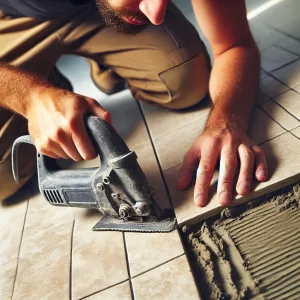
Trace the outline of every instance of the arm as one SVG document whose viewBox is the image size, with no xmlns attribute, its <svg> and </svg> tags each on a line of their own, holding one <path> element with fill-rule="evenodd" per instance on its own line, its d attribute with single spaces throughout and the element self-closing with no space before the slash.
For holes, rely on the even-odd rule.
<svg viewBox="0 0 300 300">
<path fill-rule="evenodd" d="M 110 114 L 106 111 L 93 99 L 64 90 L 57 88 L 45 80 L 16 68 L 0 62 L 0 106 L 24 116 L 28 121 L 28 129 L 38 151 L 48 156 L 55 158 L 71 158 L 75 160 L 88 159 L 93 159 L 96 155 L 94 148 L 86 132 L 82 116 L 86 113 L 91 113 L 111 122 Z"/>
<path fill-rule="evenodd" d="M 185 189 L 191 181 L 195 164 L 200 161 L 197 176 L 194 196 L 196 204 L 200 206 L 206 205 L 208 191 L 217 160 L 220 156 L 220 169 L 218 189 L 218 197 L 222 205 L 227 205 L 231 202 L 234 180 L 238 166 L 238 157 L 240 161 L 240 170 L 236 190 L 240 195 L 247 195 L 250 191 L 254 166 L 257 180 L 263 181 L 267 179 L 267 163 L 262 150 L 247 137 L 247 132 L 257 88 L 258 83 L 260 62 L 259 53 L 251 35 L 246 16 L 245 2 L 241 0 L 193 0 L 193 7 L 200 26 L 209 41 L 212 48 L 214 62 L 211 75 L 209 87 L 210 94 L 213 104 L 212 110 L 203 133 L 196 141 L 185 157 L 181 171 L 178 185 L 178 189 Z"/>
</svg>

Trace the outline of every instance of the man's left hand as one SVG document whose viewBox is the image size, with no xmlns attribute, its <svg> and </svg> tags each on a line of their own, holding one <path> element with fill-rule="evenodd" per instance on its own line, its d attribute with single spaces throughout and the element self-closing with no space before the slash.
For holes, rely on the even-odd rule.
<svg viewBox="0 0 300 300">
<path fill-rule="evenodd" d="M 199 136 L 185 156 L 183 163 L 179 172 L 179 178 L 177 186 L 177 190 L 183 190 L 187 188 L 196 172 L 196 182 L 194 192 L 194 201 L 196 205 L 202 207 L 206 205 L 208 201 L 208 194 L 212 178 L 214 173 L 218 158 L 220 158 L 220 166 L 217 194 L 221 205 L 226 206 L 230 204 L 233 198 L 233 189 L 237 172 L 239 170 L 239 174 L 236 186 L 236 192 L 241 195 L 244 196 L 250 193 L 252 184 L 253 172 L 255 169 L 255 176 L 258 181 L 266 181 L 268 176 L 268 168 L 265 155 L 261 148 L 254 143 L 242 130 L 235 126 L 226 126 L 226 128 L 218 127 L 209 127 Z"/>
</svg>

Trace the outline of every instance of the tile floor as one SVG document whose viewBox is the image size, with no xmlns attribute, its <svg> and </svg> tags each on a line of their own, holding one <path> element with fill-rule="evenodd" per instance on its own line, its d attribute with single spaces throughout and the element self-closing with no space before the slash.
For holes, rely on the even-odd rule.
<svg viewBox="0 0 300 300">
<path fill-rule="evenodd" d="M 94 232 L 90 230 L 99 219 L 99 215 L 82 209 L 60 208 L 52 207 L 39 195 L 29 198 L 24 194 L 24 201 L 16 201 L 12 203 L 3 203 L 0 208 L 0 241 L 0 299 L 179 299 L 200 299 L 178 231 L 167 234 L 150 234 L 107 232 Z M 298 14 L 300 2 L 296 0 L 277 1 L 269 0 L 278 3 L 250 20 L 251 28 L 262 53 L 262 67 L 260 87 L 250 129 L 250 134 L 255 141 L 260 144 L 267 154 L 271 177 L 267 183 L 255 184 L 253 193 L 247 197 L 236 197 L 235 204 L 241 203 L 290 183 L 299 179 L 300 162 L 296 159 L 300 145 L 300 43 L 300 30 Z M 146 103 L 141 104 L 141 109 L 127 90 L 107 98 L 96 88 L 89 77 L 88 63 L 84 60 L 73 56 L 66 56 L 59 61 L 58 66 L 72 82 L 76 92 L 85 94 L 96 99 L 113 114 L 115 126 L 130 148 L 136 151 L 139 157 L 139 162 L 149 179 L 164 207 L 169 207 L 172 200 L 179 225 L 192 224 L 216 214 L 221 210 L 216 198 L 215 189 L 218 176 L 217 170 L 212 181 L 210 204 L 205 208 L 196 208 L 193 203 L 192 188 L 179 194 L 175 189 L 176 176 L 184 154 L 203 128 L 209 112 L 209 103 L 205 102 L 193 110 L 182 113 L 168 111 Z M 176 2 L 192 23 L 196 25 L 190 4 L 177 0 Z M 261 0 L 249 0 L 247 3 L 248 11 L 253 11 L 268 1 Z M 180 144 L 174 137 L 175 133 L 181 136 Z M 89 166 L 99 164 L 96 160 L 89 162 Z"/>
</svg>

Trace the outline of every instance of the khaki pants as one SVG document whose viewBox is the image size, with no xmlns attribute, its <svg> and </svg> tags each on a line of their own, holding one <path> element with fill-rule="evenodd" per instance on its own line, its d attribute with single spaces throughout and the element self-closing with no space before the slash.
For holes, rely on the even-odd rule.
<svg viewBox="0 0 300 300">
<path fill-rule="evenodd" d="M 0 59 L 13 65 L 47 78 L 60 56 L 64 54 L 76 54 L 90 59 L 112 70 L 120 76 L 125 79 L 134 97 L 138 100 L 155 102 L 162 106 L 173 109 L 187 108 L 199 102 L 207 94 L 210 67 L 207 52 L 195 29 L 174 5 L 170 2 L 163 25 L 157 26 L 150 26 L 138 36 L 125 36 L 117 33 L 112 29 L 106 27 L 98 12 L 92 8 L 83 9 L 78 13 L 67 15 L 55 20 L 38 20 L 30 18 L 13 18 L 2 15 L 0 19 Z M 19 116 L 0 108 L 0 200 L 4 199 L 16 192 L 19 187 L 13 181 L 11 169 L 11 147 L 14 140 L 19 136 L 26 133 L 27 128 L 25 120 Z M 29 179 L 35 170 L 34 160 L 30 148 L 24 148 L 21 152 L 21 172 L 25 173 Z"/>
</svg>

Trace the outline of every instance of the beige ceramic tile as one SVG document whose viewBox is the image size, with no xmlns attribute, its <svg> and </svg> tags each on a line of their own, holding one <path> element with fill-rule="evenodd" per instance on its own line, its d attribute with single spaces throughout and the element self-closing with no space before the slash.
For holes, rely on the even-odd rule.
<svg viewBox="0 0 300 300">
<path fill-rule="evenodd" d="M 143 103 L 143 109 L 152 138 L 157 138 L 171 132 L 175 132 L 175 130 L 193 121 L 209 114 L 210 108 L 210 103 L 208 99 L 205 99 L 203 103 L 201 103 L 195 108 L 184 111 L 179 111 L 166 109 L 153 104 Z"/>
<path fill-rule="evenodd" d="M 261 52 L 261 62 L 262 66 L 265 70 L 270 71 L 280 68 L 280 67 L 297 59 L 298 57 L 297 55 L 293 54 L 290 53 L 282 49 L 278 48 L 274 46 L 271 46 Z"/>
<path fill-rule="evenodd" d="M 279 79 L 283 82 L 288 86 L 292 88 L 293 88 L 300 84 L 300 60 L 298 60 L 298 61 L 288 65 L 285 67 L 279 70 L 272 73 L 275 77 Z"/>
<path fill-rule="evenodd" d="M 180 257 L 152 270 L 137 277 L 132 280 L 133 284 L 134 296 L 136 300 L 169 299 L 200 299 L 186 256 L 184 255 Z"/>
<path fill-rule="evenodd" d="M 269 101 L 262 105 L 262 109 L 272 118 L 277 122 L 284 128 L 287 130 L 291 130 L 299 126 L 300 124 L 300 123 L 296 118 L 291 115 L 285 110 L 280 106 L 277 104 L 272 100 Z"/>
<path fill-rule="evenodd" d="M 89 297 L 85 298 L 85 300 L 132 300 L 131 292 L 130 287 L 129 281 L 125 281 L 125 282 L 107 289 L 101 292 L 95 294 Z"/>
<path fill-rule="evenodd" d="M 300 85 L 297 86 L 293 88 L 296 90 L 299 94 L 300 92 Z"/>
<path fill-rule="evenodd" d="M 18 203 L 11 203 L 7 201 L 4 203 L 0 203 L 0 228 L 1 226 L 0 235 L 0 299 L 11 299 L 13 290 L 14 281 L 17 269 L 18 261 L 19 248 L 21 241 L 21 237 L 23 228 L 27 205 L 27 201 L 23 201 Z"/>
<path fill-rule="evenodd" d="M 233 205 L 237 205 L 258 197 L 293 183 L 300 179 L 300 160 L 296 159 L 299 155 L 300 141 L 290 133 L 286 133 L 262 145 L 262 148 L 266 154 L 269 167 L 269 172 L 270 178 L 267 182 L 259 183 L 255 182 L 254 187 L 254 191 L 249 195 L 245 197 L 236 196 Z M 217 176 L 212 180 L 210 194 L 210 200 L 208 204 L 205 208 L 198 208 L 193 203 L 193 187 L 190 187 L 186 192 L 178 192 L 175 188 L 176 184 L 175 175 L 178 171 L 178 167 L 164 171 L 174 206 L 177 219 L 180 226 L 188 224 L 191 225 L 213 216 L 221 212 L 223 208 L 219 205 L 216 193 L 216 186 Z"/>
<path fill-rule="evenodd" d="M 300 119 L 300 94 L 294 91 L 290 90 L 280 95 L 274 99 L 277 103 L 286 109 L 287 111 L 298 119 Z"/>
<path fill-rule="evenodd" d="M 180 255 L 184 253 L 184 250 L 177 230 L 170 233 L 126 233 L 126 243 L 131 277 L 134 277 L 138 275 Z"/>
<path fill-rule="evenodd" d="M 254 141 L 258 144 L 260 144 L 268 140 L 272 139 L 281 134 L 285 132 L 285 130 L 273 120 L 263 111 L 261 109 L 257 108 L 252 115 L 249 130 L 249 135 L 252 139 Z"/>
<path fill-rule="evenodd" d="M 173 167 L 181 163 L 185 154 L 186 153 L 203 130 L 206 123 L 207 115 L 180 128 L 174 132 L 169 133 L 154 140 L 154 144 L 159 158 L 162 169 L 165 170 Z M 250 136 L 259 144 L 275 137 L 285 132 L 285 130 L 274 121 L 261 110 L 257 108 L 254 112 L 250 126 Z"/>
<path fill-rule="evenodd" d="M 123 234 L 120 232 L 108 232 L 92 231 L 92 227 L 100 220 L 100 214 L 96 211 L 90 211 L 83 209 L 77 209 L 75 216 L 75 223 L 73 239 L 72 264 L 72 295 L 73 299 L 79 299 L 116 284 L 128 279 L 128 274 L 126 262 Z"/>
<path fill-rule="evenodd" d="M 71 240 L 73 221 L 73 212 L 71 208 L 62 208 L 49 205 L 42 195 L 38 194 L 29 200 L 29 204 L 20 253 L 19 265 L 16 280 L 14 294 L 14 299 L 38 299 L 69 299 L 70 273 L 70 262 Z"/>
<path fill-rule="evenodd" d="M 163 136 L 161 136 L 154 140 L 154 144 L 159 158 L 162 169 L 165 170 L 174 166 L 181 163 L 185 154 L 186 153 L 203 130 L 207 120 L 207 116 L 203 117 L 183 126 L 180 128 Z"/>
<path fill-rule="evenodd" d="M 281 82 L 275 79 L 266 73 L 265 72 L 265 76 L 260 80 L 259 88 L 261 92 L 262 92 L 271 98 L 283 93 L 284 92 L 288 90 L 289 88 L 281 83 Z"/>
<path fill-rule="evenodd" d="M 300 139 L 300 127 L 298 127 L 294 129 L 291 131 L 292 134 L 296 136 L 296 137 Z"/>
</svg>

